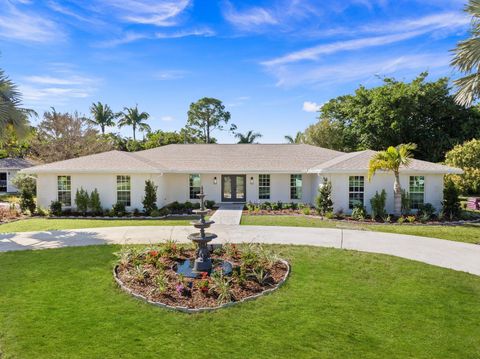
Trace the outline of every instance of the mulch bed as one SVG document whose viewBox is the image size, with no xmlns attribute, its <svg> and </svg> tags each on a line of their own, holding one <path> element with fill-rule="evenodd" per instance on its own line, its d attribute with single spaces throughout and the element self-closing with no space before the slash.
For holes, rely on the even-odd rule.
<svg viewBox="0 0 480 359">
<path fill-rule="evenodd" d="M 278 259 L 268 270 L 269 278 L 262 286 L 254 278 L 248 277 L 240 284 L 237 275 L 225 276 L 230 283 L 230 291 L 232 298 L 230 302 L 219 302 L 218 294 L 215 289 L 213 279 L 207 276 L 203 278 L 180 278 L 175 271 L 176 262 L 194 258 L 195 254 L 193 248 L 184 251 L 175 258 L 163 257 L 159 259 L 162 269 L 158 269 L 159 264 L 144 264 L 142 268 L 148 272 L 148 276 L 141 281 L 136 275 L 135 268 L 131 263 L 125 266 L 119 265 L 114 269 L 114 274 L 119 285 L 135 296 L 146 300 L 155 304 L 159 304 L 171 308 L 189 312 L 188 308 L 200 311 L 217 308 L 254 297 L 265 292 L 275 289 L 284 282 L 289 272 L 289 266 L 287 262 Z M 212 260 L 228 260 L 233 266 L 235 273 L 242 264 L 241 258 L 229 257 L 225 254 L 219 255 L 212 254 Z M 167 279 L 168 284 L 164 292 L 159 291 L 154 279 L 161 272 Z M 177 286 L 181 280 L 187 289 L 187 293 L 178 291 Z M 199 285 L 204 280 L 209 281 L 208 290 L 202 290 Z"/>
</svg>

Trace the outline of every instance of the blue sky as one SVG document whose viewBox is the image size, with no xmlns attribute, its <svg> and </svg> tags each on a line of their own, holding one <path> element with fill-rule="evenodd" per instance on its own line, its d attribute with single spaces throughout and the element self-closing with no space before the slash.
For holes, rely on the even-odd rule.
<svg viewBox="0 0 480 359">
<path fill-rule="evenodd" d="M 140 109 L 151 114 L 152 129 L 177 130 L 184 126 L 189 104 L 204 96 L 220 98 L 232 114 L 232 120 L 242 133 L 252 129 L 263 134 L 262 143 L 284 142 L 283 135 L 296 133 L 315 121 L 318 106 L 334 97 L 352 92 L 359 84 L 373 86 L 379 83 L 378 76 L 393 76 L 407 80 L 428 69 L 433 79 L 443 76 L 456 76 L 449 66 L 452 49 L 457 41 L 467 36 L 470 20 L 463 11 L 464 0 L 280 0 L 276 1 L 150 0 L 0 0 L 0 65 L 21 88 L 25 105 L 41 113 L 53 106 L 60 111 L 77 111 L 87 115 L 90 104 L 95 101 L 107 102 L 116 112 L 138 103 Z M 223 143 L 235 142 L 233 135 L 219 132 L 214 135 Z M 130 130 L 122 129 L 122 134 L 131 135 Z"/>
</svg>

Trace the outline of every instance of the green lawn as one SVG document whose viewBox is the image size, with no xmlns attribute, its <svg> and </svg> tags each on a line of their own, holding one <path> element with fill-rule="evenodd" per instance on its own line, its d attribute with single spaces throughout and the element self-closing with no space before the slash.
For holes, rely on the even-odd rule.
<svg viewBox="0 0 480 359">
<path fill-rule="evenodd" d="M 480 244 L 480 224 L 474 224 L 458 226 L 437 226 L 413 225 L 403 224 L 405 225 L 397 225 L 359 224 L 324 220 L 317 218 L 298 216 L 264 215 L 244 215 L 240 224 L 244 225 L 289 226 L 312 227 L 324 227 L 333 228 L 338 227 L 343 228 L 358 229 L 394 233 L 424 236 L 463 242 Z"/>
<path fill-rule="evenodd" d="M 16 221 L 0 225 L 0 233 L 11 232 L 44 231 L 52 230 L 75 229 L 89 228 L 108 227 L 131 226 L 159 226 L 182 225 L 190 225 L 190 223 L 195 217 L 172 217 L 168 219 L 152 220 L 128 219 L 114 219 L 110 220 L 90 219 L 60 219 L 34 218 Z"/>
<path fill-rule="evenodd" d="M 92 246 L 49 250 L 0 253 L 0 355 L 2 359 L 21 358 L 48 359 L 65 358 L 346 358 L 480 358 L 480 277 L 388 256 L 333 249 L 306 247 L 277 247 L 292 264 L 292 274 L 286 285 L 276 292 L 260 299 L 216 312 L 193 315 L 168 311 L 136 300 L 117 288 L 111 274 L 116 246 Z"/>
</svg>

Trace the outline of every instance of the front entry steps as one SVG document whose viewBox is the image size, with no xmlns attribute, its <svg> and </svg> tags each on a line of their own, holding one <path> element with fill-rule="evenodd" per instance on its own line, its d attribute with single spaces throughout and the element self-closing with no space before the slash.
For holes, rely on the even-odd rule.
<svg viewBox="0 0 480 359">
<path fill-rule="evenodd" d="M 222 203 L 210 219 L 216 223 L 214 224 L 231 225 L 239 225 L 241 220 L 242 213 L 244 205 L 243 203 Z"/>
</svg>

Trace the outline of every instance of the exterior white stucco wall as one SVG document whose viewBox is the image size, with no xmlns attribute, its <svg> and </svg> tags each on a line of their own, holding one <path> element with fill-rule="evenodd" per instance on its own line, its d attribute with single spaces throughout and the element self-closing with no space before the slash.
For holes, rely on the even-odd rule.
<svg viewBox="0 0 480 359">
<path fill-rule="evenodd" d="M 394 178 L 392 174 L 386 173 L 378 173 L 369 181 L 366 173 L 353 173 L 349 174 L 328 174 L 316 176 L 313 180 L 312 192 L 315 196 L 319 185 L 323 182 L 323 178 L 325 177 L 332 182 L 332 199 L 334 203 L 334 212 L 341 211 L 345 213 L 352 213 L 348 207 L 349 199 L 349 176 L 364 176 L 365 180 L 364 187 L 364 204 L 367 209 L 367 212 L 371 212 L 370 200 L 378 190 L 379 194 L 384 188 L 387 194 L 386 207 L 387 213 L 393 213 L 394 208 L 393 187 Z M 425 174 L 424 203 L 431 203 L 437 211 L 441 211 L 443 196 L 443 175 L 439 174 Z M 403 189 L 409 191 L 409 180 L 410 174 L 400 174 L 400 184 Z M 422 174 L 414 174 L 417 176 Z"/>
<path fill-rule="evenodd" d="M 386 190 L 387 196 L 386 208 L 389 213 L 393 212 L 393 178 L 392 174 L 377 173 L 369 183 L 366 173 L 353 173 L 349 174 L 328 174 L 324 175 L 302 174 L 302 198 L 293 202 L 314 204 L 318 187 L 323 181 L 324 176 L 332 182 L 332 197 L 334 204 L 334 211 L 351 212 L 348 208 L 348 186 L 349 176 L 360 175 L 365 176 L 365 190 L 364 199 L 367 212 L 371 212 L 370 201 L 376 191 Z M 174 201 L 183 202 L 188 201 L 195 202 L 199 200 L 189 198 L 189 174 L 177 174 L 167 173 L 162 175 L 158 174 L 130 174 L 131 180 L 131 210 L 135 208 L 143 209 L 142 201 L 144 196 L 145 180 L 150 179 L 158 186 L 157 195 L 159 208 Z M 90 192 L 97 188 L 103 208 L 110 208 L 117 202 L 116 181 L 117 174 L 70 174 L 72 186 L 72 207 L 75 207 L 74 202 L 76 190 L 82 188 Z M 292 202 L 290 198 L 290 174 L 270 174 L 270 200 L 259 200 L 258 195 L 259 175 L 246 173 L 246 201 L 255 202 L 273 201 Z M 50 206 L 51 202 L 57 200 L 57 175 L 70 175 L 68 174 L 39 174 L 37 178 L 37 199 L 38 205 L 45 208 Z M 441 202 L 443 198 L 443 175 L 425 175 L 425 203 L 431 203 L 437 210 L 441 210 Z M 218 173 L 200 174 L 201 182 L 208 199 L 220 203 L 222 199 L 222 174 Z M 401 175 L 400 179 L 402 188 L 407 189 L 409 184 L 409 175 Z M 215 185 L 214 181 L 215 176 L 217 180 Z"/>
</svg>

